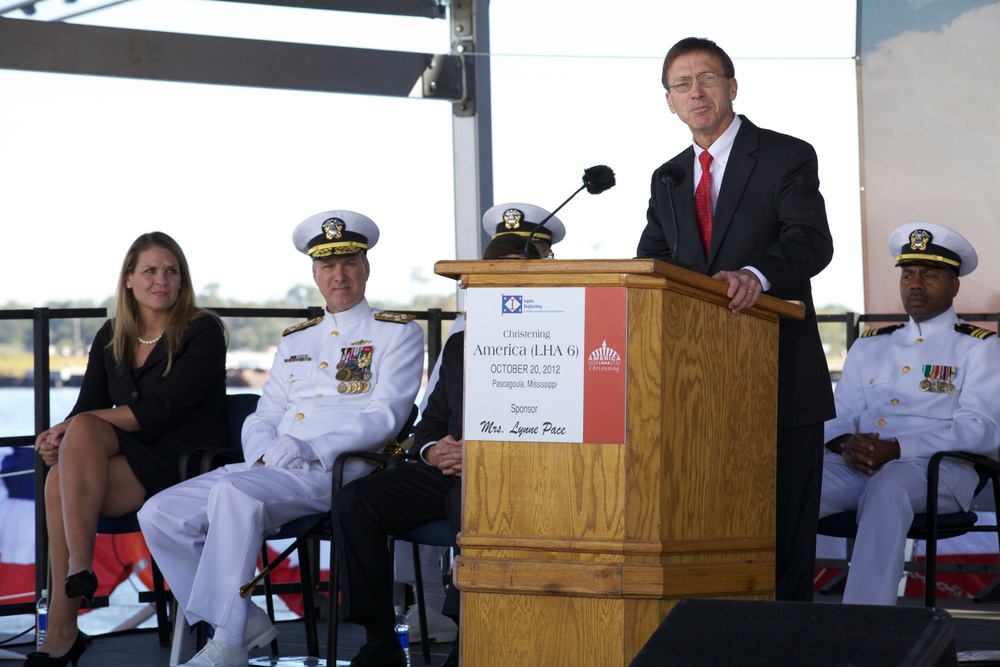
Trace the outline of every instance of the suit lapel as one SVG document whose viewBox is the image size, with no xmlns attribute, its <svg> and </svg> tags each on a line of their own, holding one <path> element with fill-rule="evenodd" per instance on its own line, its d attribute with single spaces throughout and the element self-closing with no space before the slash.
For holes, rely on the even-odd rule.
<svg viewBox="0 0 1000 667">
<path fill-rule="evenodd" d="M 136 369 L 135 377 L 137 382 L 147 370 L 155 367 L 158 362 L 166 357 L 166 341 L 161 339 L 154 347 L 142 366 Z"/>
<path fill-rule="evenodd" d="M 718 199 L 712 220 L 712 237 L 707 264 L 711 266 L 727 232 L 756 162 L 752 155 L 758 148 L 758 136 L 757 127 L 741 115 L 742 124 L 737 134 L 728 159 Z"/>
</svg>

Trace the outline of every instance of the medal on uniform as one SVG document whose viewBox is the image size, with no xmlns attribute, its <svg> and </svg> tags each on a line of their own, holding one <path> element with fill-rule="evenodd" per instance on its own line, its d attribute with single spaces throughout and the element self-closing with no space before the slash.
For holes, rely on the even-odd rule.
<svg viewBox="0 0 1000 667">
<path fill-rule="evenodd" d="M 337 388 L 339 393 L 365 393 L 369 391 L 371 386 L 369 381 L 372 376 L 373 368 L 373 345 L 358 345 L 356 346 L 342 348 L 342 356 L 337 365 L 338 370 L 336 377 L 340 382 Z"/>
<path fill-rule="evenodd" d="M 938 383 L 940 392 L 949 394 L 954 392 L 955 388 L 953 382 L 954 378 L 957 373 L 957 368 L 948 366 L 942 367 L 941 378 Z"/>
<path fill-rule="evenodd" d="M 937 392 L 936 387 L 937 375 L 939 367 L 932 365 L 925 365 L 922 367 L 924 377 L 925 379 L 920 382 L 920 390 L 926 392 Z"/>
<path fill-rule="evenodd" d="M 919 386 L 921 391 L 933 393 L 953 393 L 955 389 L 953 381 L 957 373 L 957 367 L 938 365 L 923 365 L 923 374 L 925 379 L 920 382 Z"/>
</svg>

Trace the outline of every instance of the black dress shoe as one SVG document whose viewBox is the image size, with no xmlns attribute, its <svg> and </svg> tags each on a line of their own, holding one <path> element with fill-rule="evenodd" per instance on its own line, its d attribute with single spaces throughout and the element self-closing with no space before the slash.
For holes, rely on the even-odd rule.
<svg viewBox="0 0 1000 667">
<path fill-rule="evenodd" d="M 83 570 L 67 577 L 65 581 L 65 590 L 67 597 L 71 599 L 81 597 L 88 598 L 92 598 L 98 586 L 98 580 L 93 571 L 87 570 Z"/>
<path fill-rule="evenodd" d="M 69 664 L 77 665 L 79 659 L 87 647 L 88 637 L 82 632 L 78 632 L 77 638 L 67 653 L 61 656 L 51 657 L 48 653 L 40 652 L 32 652 L 27 655 L 22 667 L 65 667 Z"/>
<path fill-rule="evenodd" d="M 349 667 L 406 667 L 407 661 L 403 648 L 397 641 L 373 640 L 365 644 L 351 662 Z"/>
</svg>

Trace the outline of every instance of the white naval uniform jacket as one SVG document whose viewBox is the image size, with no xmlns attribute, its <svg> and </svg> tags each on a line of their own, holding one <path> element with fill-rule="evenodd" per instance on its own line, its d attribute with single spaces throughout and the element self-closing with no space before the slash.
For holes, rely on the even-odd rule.
<svg viewBox="0 0 1000 667">
<path fill-rule="evenodd" d="M 403 322 L 375 319 L 379 310 L 371 308 L 364 298 L 357 306 L 337 314 L 326 312 L 323 317 L 289 329 L 281 340 L 256 410 L 244 423 L 242 437 L 244 457 L 249 466 L 258 461 L 276 437 L 287 434 L 310 444 L 323 470 L 330 471 L 338 453 L 350 450 L 382 451 L 389 439 L 396 435 L 410 412 L 420 385 L 423 369 L 424 347 L 422 330 L 415 321 Z M 369 391 L 349 393 L 336 376 L 338 363 L 352 350 L 371 346 Z M 371 465 L 356 460 L 345 466 L 345 482 L 369 470 Z"/>
<path fill-rule="evenodd" d="M 1000 340 L 995 336 L 984 338 L 956 331 L 955 325 L 963 323 L 951 308 L 939 316 L 919 324 L 911 321 L 900 327 L 885 327 L 876 334 L 858 339 L 851 348 L 835 391 L 837 417 L 825 422 L 825 443 L 848 432 L 879 433 L 882 439 L 897 438 L 902 458 L 929 458 L 937 451 L 963 451 L 996 457 L 1000 436 Z M 970 505 L 977 477 L 969 463 L 942 465 L 941 478 L 965 509 Z M 952 392 L 921 390 L 922 380 L 932 383 L 945 377 L 953 387 Z"/>
</svg>

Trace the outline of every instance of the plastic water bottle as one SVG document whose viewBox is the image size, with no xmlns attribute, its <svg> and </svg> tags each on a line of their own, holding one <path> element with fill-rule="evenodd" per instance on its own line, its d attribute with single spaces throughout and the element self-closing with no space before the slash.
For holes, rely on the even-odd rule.
<svg viewBox="0 0 1000 667">
<path fill-rule="evenodd" d="M 36 606 L 36 648 L 41 646 L 45 639 L 47 627 L 47 614 L 48 610 L 47 589 L 42 589 L 41 594 Z"/>
<path fill-rule="evenodd" d="M 409 628 L 407 619 L 400 606 L 395 607 L 396 613 L 395 633 L 399 642 L 403 649 L 406 659 L 406 663 L 407 667 L 411 665 L 409 646 Z"/>
</svg>

